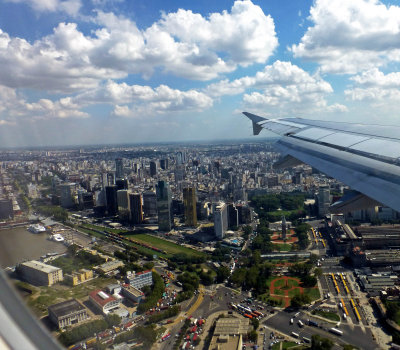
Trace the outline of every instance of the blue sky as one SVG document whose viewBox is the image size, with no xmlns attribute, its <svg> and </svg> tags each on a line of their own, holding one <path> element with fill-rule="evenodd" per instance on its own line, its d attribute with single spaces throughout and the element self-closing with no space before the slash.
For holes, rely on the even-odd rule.
<svg viewBox="0 0 400 350">
<path fill-rule="evenodd" d="M 400 7 L 395 3 L 366 0 L 333 0 L 207 1 L 35 0 L 0 0 L 0 147 L 70 145 L 107 143 L 185 141 L 244 138 L 251 135 L 251 125 L 240 112 L 246 110 L 268 117 L 301 117 L 317 119 L 399 125 L 400 75 Z"/>
</svg>

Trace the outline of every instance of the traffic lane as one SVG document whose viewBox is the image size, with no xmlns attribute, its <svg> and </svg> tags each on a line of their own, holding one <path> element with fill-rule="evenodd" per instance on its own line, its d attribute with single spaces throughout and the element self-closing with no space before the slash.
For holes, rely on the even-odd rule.
<svg viewBox="0 0 400 350">
<path fill-rule="evenodd" d="M 330 323 L 322 324 L 323 329 L 306 325 L 305 322 L 308 319 L 312 319 L 321 324 L 321 320 L 305 315 L 301 312 L 299 316 L 295 318 L 294 317 L 295 312 L 288 312 L 282 311 L 264 321 L 263 324 L 264 324 L 285 334 L 289 335 L 293 332 L 297 333 L 306 331 L 310 334 L 318 334 L 324 337 L 330 338 L 333 341 L 340 344 L 351 344 L 367 350 L 371 349 L 371 350 L 379 348 L 373 339 L 371 332 L 364 333 L 360 327 L 351 327 L 347 324 L 342 323 L 339 329 L 344 332 L 342 336 L 334 336 L 327 330 L 334 326 Z M 301 319 L 305 325 L 301 329 L 297 324 L 298 319 Z M 290 319 L 294 318 L 294 325 L 290 325 Z"/>
</svg>

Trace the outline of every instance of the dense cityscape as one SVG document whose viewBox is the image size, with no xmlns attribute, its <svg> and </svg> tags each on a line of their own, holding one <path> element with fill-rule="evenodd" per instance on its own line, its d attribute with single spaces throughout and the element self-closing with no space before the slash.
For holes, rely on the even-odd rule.
<svg viewBox="0 0 400 350">
<path fill-rule="evenodd" d="M 344 211 L 340 204 L 341 198 L 352 195 L 352 191 L 341 183 L 320 173 L 307 165 L 281 166 L 282 158 L 271 140 L 266 139 L 255 142 L 242 141 L 192 145 L 188 144 L 91 147 L 65 149 L 8 150 L 2 154 L 0 172 L 1 264 L 30 309 L 61 344 L 71 349 L 276 349 L 288 348 L 305 349 L 372 349 L 388 347 L 399 340 L 400 303 L 399 299 L 400 231 L 398 212 L 376 205 L 366 209 Z"/>
</svg>

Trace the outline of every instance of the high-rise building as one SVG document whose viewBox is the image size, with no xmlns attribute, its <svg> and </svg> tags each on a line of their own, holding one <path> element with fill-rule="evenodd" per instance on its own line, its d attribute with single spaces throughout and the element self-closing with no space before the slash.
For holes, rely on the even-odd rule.
<svg viewBox="0 0 400 350">
<path fill-rule="evenodd" d="M 233 203 L 229 203 L 228 206 L 227 211 L 228 209 L 228 227 L 231 228 L 238 227 L 239 225 L 239 220 L 238 211 Z"/>
<path fill-rule="evenodd" d="M 73 197 L 74 193 L 73 193 L 75 185 L 74 183 L 64 183 L 66 184 L 62 184 L 59 186 L 60 190 L 60 202 L 62 207 L 65 208 L 69 208 L 73 207 L 75 203 Z"/>
<path fill-rule="evenodd" d="M 157 175 L 157 165 L 155 161 L 151 161 L 150 164 L 150 176 L 153 177 Z"/>
<path fill-rule="evenodd" d="M 116 185 L 118 190 L 127 190 L 128 188 L 128 180 L 125 178 L 121 179 L 121 178 L 116 180 Z"/>
<path fill-rule="evenodd" d="M 12 200 L 10 199 L 0 199 L 0 219 L 9 219 L 14 217 L 13 212 L 13 207 Z"/>
<path fill-rule="evenodd" d="M 107 174 L 107 186 L 110 186 L 115 185 L 115 174 L 114 172 L 110 172 L 108 173 Z"/>
<path fill-rule="evenodd" d="M 185 170 L 184 166 L 180 165 L 176 167 L 174 173 L 175 178 L 175 182 L 177 182 L 177 183 L 184 180 L 185 178 Z"/>
<path fill-rule="evenodd" d="M 159 226 L 159 230 L 164 231 L 169 231 L 173 228 L 172 199 L 171 191 L 169 185 L 166 181 L 158 181 L 156 188 L 157 202 L 158 222 Z"/>
<path fill-rule="evenodd" d="M 123 160 L 120 158 L 116 158 L 115 160 L 116 176 L 117 180 L 118 178 L 122 178 L 124 176 L 123 167 Z"/>
<path fill-rule="evenodd" d="M 218 239 L 222 239 L 228 227 L 228 221 L 227 206 L 224 202 L 220 202 L 215 205 L 214 210 L 214 230 L 215 234 Z"/>
<path fill-rule="evenodd" d="M 186 152 L 184 151 L 178 151 L 176 154 L 176 164 L 179 165 L 186 163 Z"/>
<path fill-rule="evenodd" d="M 185 216 L 185 224 L 189 226 L 197 226 L 197 218 L 196 197 L 196 191 L 194 187 L 188 187 L 183 189 L 184 212 Z"/>
<path fill-rule="evenodd" d="M 141 224 L 143 221 L 143 213 L 142 202 L 142 198 L 141 194 L 137 193 L 130 193 L 129 196 L 130 207 L 131 221 L 134 224 Z"/>
<path fill-rule="evenodd" d="M 153 217 L 157 215 L 157 197 L 155 192 L 151 191 L 147 191 L 143 192 L 143 211 L 145 216 L 148 217 Z"/>
<path fill-rule="evenodd" d="M 161 159 L 160 161 L 160 165 L 161 169 L 166 170 L 168 169 L 168 159 Z"/>
<path fill-rule="evenodd" d="M 106 186 L 105 191 L 106 189 L 106 206 L 108 214 L 108 215 L 113 216 L 117 214 L 118 207 L 117 206 L 117 186 L 113 185 L 109 186 Z"/>
<path fill-rule="evenodd" d="M 329 212 L 330 203 L 331 199 L 330 194 L 330 187 L 328 186 L 319 186 L 319 191 L 317 195 L 318 208 L 318 212 L 319 216 L 324 216 L 328 214 Z"/>
<path fill-rule="evenodd" d="M 130 214 L 129 198 L 129 194 L 127 190 L 118 190 L 117 193 L 118 214 L 122 220 L 129 220 Z"/>
</svg>

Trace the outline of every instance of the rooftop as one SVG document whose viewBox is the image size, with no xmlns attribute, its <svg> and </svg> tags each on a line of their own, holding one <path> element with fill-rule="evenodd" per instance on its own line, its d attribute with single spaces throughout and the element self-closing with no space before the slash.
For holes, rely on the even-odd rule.
<svg viewBox="0 0 400 350">
<path fill-rule="evenodd" d="M 50 273 L 55 272 L 62 269 L 60 269 L 60 268 L 45 264 L 39 261 L 33 260 L 32 261 L 28 261 L 21 264 L 21 265 L 29 267 L 34 269 L 39 270 L 46 273 Z"/>
<path fill-rule="evenodd" d="M 103 307 L 108 303 L 116 300 L 114 297 L 108 294 L 101 290 L 97 290 L 93 291 L 89 294 L 90 298 L 94 301 L 99 305 Z"/>
<path fill-rule="evenodd" d="M 55 304 L 52 305 L 48 307 L 49 312 L 51 311 L 52 313 L 56 315 L 56 317 L 61 317 L 86 309 L 75 299 L 71 299 L 66 301 Z"/>
<path fill-rule="evenodd" d="M 232 335 L 247 334 L 247 333 L 249 329 L 249 319 L 245 318 L 222 318 L 217 321 L 214 333 L 214 335 Z"/>
</svg>

